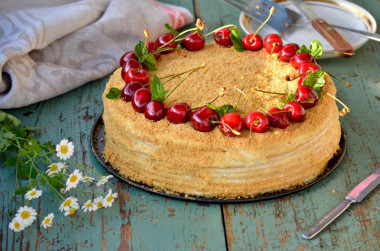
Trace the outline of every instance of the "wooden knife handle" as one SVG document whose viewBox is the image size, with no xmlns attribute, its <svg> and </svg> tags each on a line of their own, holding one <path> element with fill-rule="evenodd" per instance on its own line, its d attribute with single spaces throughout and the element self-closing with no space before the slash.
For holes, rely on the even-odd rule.
<svg viewBox="0 0 380 251">
<path fill-rule="evenodd" d="M 347 58 L 353 56 L 354 52 L 354 50 L 350 43 L 322 18 L 317 18 L 319 19 L 313 19 L 311 22 L 313 27 L 332 45 L 336 52 L 341 52 L 343 53 L 339 53 L 339 56 Z M 348 54 L 343 54 L 346 53 Z"/>
</svg>

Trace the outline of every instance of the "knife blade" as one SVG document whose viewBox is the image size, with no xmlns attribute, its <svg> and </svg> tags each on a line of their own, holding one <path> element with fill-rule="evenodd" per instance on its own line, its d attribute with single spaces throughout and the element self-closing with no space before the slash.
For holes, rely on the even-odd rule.
<svg viewBox="0 0 380 251">
<path fill-rule="evenodd" d="M 353 203 L 360 202 L 372 191 L 380 184 L 380 168 L 356 186 L 345 198 L 345 200 L 340 203 L 333 209 L 315 223 L 303 233 L 302 237 L 306 239 L 311 239 L 319 233 L 340 215 Z"/>
<path fill-rule="evenodd" d="M 289 0 L 300 12 L 304 17 L 310 21 L 314 29 L 318 31 L 333 47 L 335 51 L 339 53 L 338 55 L 342 57 L 350 57 L 354 55 L 354 50 L 351 44 L 340 34 L 329 24 L 322 18 L 319 17 L 306 3 L 301 0 Z"/>
</svg>

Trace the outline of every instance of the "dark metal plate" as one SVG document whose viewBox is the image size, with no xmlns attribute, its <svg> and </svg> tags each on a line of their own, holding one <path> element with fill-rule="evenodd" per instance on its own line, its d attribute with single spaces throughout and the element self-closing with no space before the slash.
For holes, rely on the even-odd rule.
<svg viewBox="0 0 380 251">
<path fill-rule="evenodd" d="M 213 198 L 206 198 L 197 196 L 189 197 L 182 194 L 171 194 L 164 191 L 158 191 L 152 187 L 139 182 L 136 182 L 120 175 L 118 171 L 113 168 L 111 164 L 106 162 L 102 154 L 105 144 L 104 140 L 105 136 L 104 125 L 101 115 L 92 128 L 91 139 L 92 150 L 96 158 L 103 167 L 111 173 L 128 184 L 148 192 L 169 198 L 187 201 L 206 203 L 237 203 L 256 202 L 276 198 L 297 192 L 307 188 L 320 181 L 330 174 L 334 170 L 335 170 L 341 161 L 346 151 L 346 135 L 342 128 L 342 133 L 340 141 L 340 151 L 334 158 L 330 160 L 326 169 L 317 179 L 309 183 L 288 190 L 284 190 L 272 193 L 267 193 L 250 198 L 223 199 Z"/>
</svg>

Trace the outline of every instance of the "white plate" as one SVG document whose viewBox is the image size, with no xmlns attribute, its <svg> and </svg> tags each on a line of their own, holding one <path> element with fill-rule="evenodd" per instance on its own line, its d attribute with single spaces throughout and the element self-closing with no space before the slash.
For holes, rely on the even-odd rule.
<svg viewBox="0 0 380 251">
<path fill-rule="evenodd" d="M 305 4 L 322 18 L 324 18 L 328 23 L 365 31 L 372 32 L 376 32 L 377 24 L 373 16 L 368 11 L 353 3 L 342 0 L 338 1 L 328 0 L 306 0 Z M 317 39 L 322 43 L 325 53 L 321 58 L 326 58 L 337 57 L 337 54 L 332 54 L 334 51 L 333 47 L 309 24 L 308 25 L 301 27 L 287 29 L 281 34 L 284 44 L 289 43 L 296 43 L 300 45 L 305 44 L 307 47 L 313 39 Z M 348 31 L 336 29 L 341 35 L 345 37 L 347 41 L 351 43 L 355 50 L 359 48 L 367 42 L 368 38 L 356 34 Z M 255 20 L 244 13 L 241 13 L 239 19 L 240 26 L 247 33 L 254 33 L 261 23 Z M 271 33 L 279 33 L 268 25 L 265 25 L 259 32 L 260 35 L 264 37 Z M 297 9 L 290 3 L 285 1 L 278 3 L 297 12 Z"/>
</svg>

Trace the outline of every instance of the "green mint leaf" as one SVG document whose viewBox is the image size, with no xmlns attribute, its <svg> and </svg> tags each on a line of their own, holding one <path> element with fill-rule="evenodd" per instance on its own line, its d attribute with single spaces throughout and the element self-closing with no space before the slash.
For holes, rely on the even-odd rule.
<svg viewBox="0 0 380 251">
<path fill-rule="evenodd" d="M 323 47 L 321 43 L 317 40 L 313 40 L 310 44 L 310 53 L 315 59 L 319 59 L 320 57 L 323 53 Z"/>
<path fill-rule="evenodd" d="M 234 109 L 233 105 L 227 104 L 220 106 L 214 106 L 214 105 L 210 103 L 206 103 L 206 106 L 212 109 L 218 114 L 219 118 L 223 116 L 224 114 L 234 112 L 235 108 Z"/>
<path fill-rule="evenodd" d="M 234 47 L 237 51 L 241 52 L 246 50 L 244 46 L 243 45 L 240 33 L 237 27 L 233 27 L 235 28 L 231 28 L 231 30 L 230 37 Z"/>
<path fill-rule="evenodd" d="M 121 90 L 117 88 L 113 88 L 115 87 L 111 88 L 107 94 L 106 93 L 106 98 L 111 99 L 116 99 L 120 98 L 121 94 Z"/>
<path fill-rule="evenodd" d="M 296 53 L 302 53 L 303 52 L 310 53 L 310 50 L 304 45 L 302 45 L 297 51 Z"/>
<path fill-rule="evenodd" d="M 279 105 L 278 106 L 279 109 L 283 109 L 284 105 L 287 103 L 295 100 L 295 96 L 294 93 L 289 93 L 286 97 L 285 99 L 281 100 Z"/>
<path fill-rule="evenodd" d="M 166 94 L 168 93 L 168 90 L 165 89 L 162 83 L 155 73 L 154 75 L 151 84 L 152 101 L 153 100 L 157 100 L 163 102 L 164 102 L 166 98 Z"/>
<path fill-rule="evenodd" d="M 170 33 L 174 35 L 175 36 L 176 36 L 180 33 L 178 31 L 173 28 L 173 27 L 166 23 L 165 26 L 165 27 L 169 32 Z"/>
<path fill-rule="evenodd" d="M 142 62 L 145 66 L 147 66 L 149 70 L 153 71 L 157 70 L 156 63 L 156 59 L 153 54 L 149 54 Z"/>
<path fill-rule="evenodd" d="M 136 45 L 134 49 L 135 54 L 137 58 L 138 58 L 140 62 L 142 58 L 142 57 L 147 54 L 147 47 L 144 51 L 144 52 L 143 54 L 144 42 L 140 41 L 136 44 Z"/>
<path fill-rule="evenodd" d="M 319 97 L 320 97 L 321 93 L 321 88 L 324 86 L 325 82 L 324 76 L 325 72 L 321 70 L 310 73 L 305 79 L 304 78 L 303 85 L 309 86 L 317 92 Z"/>
</svg>

